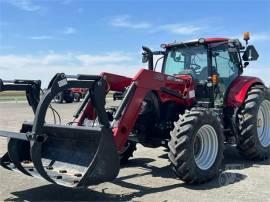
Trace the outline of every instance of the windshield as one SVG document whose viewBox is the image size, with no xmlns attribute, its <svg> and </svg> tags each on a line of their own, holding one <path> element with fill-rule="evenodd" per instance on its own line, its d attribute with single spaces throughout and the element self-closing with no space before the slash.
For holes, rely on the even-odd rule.
<svg viewBox="0 0 270 202">
<path fill-rule="evenodd" d="M 197 79 L 202 80 L 207 79 L 208 75 L 207 49 L 205 46 L 201 45 L 200 46 L 182 47 L 172 47 L 169 51 L 164 64 L 164 73 L 169 75 L 190 74 Z"/>
</svg>

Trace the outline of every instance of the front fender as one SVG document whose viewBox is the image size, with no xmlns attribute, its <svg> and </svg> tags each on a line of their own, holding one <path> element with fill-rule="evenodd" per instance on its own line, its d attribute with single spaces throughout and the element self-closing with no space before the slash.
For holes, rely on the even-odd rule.
<svg viewBox="0 0 270 202">
<path fill-rule="evenodd" d="M 244 76 L 240 76 L 230 85 L 226 98 L 226 102 L 225 102 L 227 107 L 241 107 L 246 97 L 246 95 L 251 86 L 258 84 L 264 85 L 263 81 L 261 79 L 254 77 Z"/>
</svg>

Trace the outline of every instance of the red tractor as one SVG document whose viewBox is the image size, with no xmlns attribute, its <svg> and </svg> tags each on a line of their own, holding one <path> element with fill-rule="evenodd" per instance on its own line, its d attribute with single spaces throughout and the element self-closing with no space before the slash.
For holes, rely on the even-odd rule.
<svg viewBox="0 0 270 202">
<path fill-rule="evenodd" d="M 242 76 L 243 71 L 248 65 L 248 61 L 257 60 L 259 56 L 253 45 L 243 47 L 239 40 L 223 38 L 203 38 L 195 41 L 166 44 L 162 45 L 163 50 L 154 52 L 143 46 L 143 62 L 148 62 L 148 69 L 142 69 L 132 78 L 103 72 L 100 76 L 89 75 L 68 76 L 62 73 L 57 74 L 50 83 L 48 89 L 43 96 L 39 97 L 40 81 L 15 80 L 11 83 L 0 81 L 0 90 L 25 90 L 30 104 L 35 114 L 35 119 L 31 122 L 23 123 L 20 133 L 5 131 L 0 131 L 0 136 L 8 137 L 8 152 L 1 159 L 1 165 L 5 168 L 11 170 L 18 170 L 27 175 L 38 177 L 42 177 L 50 182 L 72 187 L 84 187 L 112 180 L 117 177 L 120 167 L 120 163 L 126 163 L 128 159 L 136 149 L 136 142 L 151 148 L 163 146 L 169 149 L 168 156 L 173 172 L 182 180 L 187 183 L 203 183 L 212 179 L 219 174 L 222 161 L 225 144 L 236 144 L 239 151 L 243 156 L 252 159 L 265 159 L 269 157 L 270 145 L 270 100 L 269 91 L 261 80 L 255 77 Z M 67 125 L 52 124 L 45 122 L 45 115 L 50 103 L 57 94 L 69 88 L 85 88 L 90 89 L 74 116 L 74 122 Z M 119 106 L 105 109 L 106 95 L 109 91 L 124 92 Z M 162 72 L 156 72 L 153 63 L 153 55 L 159 55 L 163 59 Z M 249 41 L 249 35 L 245 33 L 245 40 Z"/>
<path fill-rule="evenodd" d="M 88 89 L 86 88 L 72 88 L 71 91 L 73 92 L 74 96 L 74 101 L 76 102 L 80 102 L 82 98 L 83 99 L 87 93 Z"/>
<path fill-rule="evenodd" d="M 88 90 L 89 89 L 81 88 L 70 88 L 72 89 L 67 89 L 59 93 L 55 96 L 54 101 L 57 103 L 63 103 L 65 101 L 67 103 L 73 103 L 74 101 L 76 102 L 80 102 L 80 100 L 84 98 Z"/>
</svg>

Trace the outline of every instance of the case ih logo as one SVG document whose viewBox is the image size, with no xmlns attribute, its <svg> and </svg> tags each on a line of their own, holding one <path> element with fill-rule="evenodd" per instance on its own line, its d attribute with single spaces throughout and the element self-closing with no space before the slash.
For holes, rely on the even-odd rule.
<svg viewBox="0 0 270 202">
<path fill-rule="evenodd" d="M 162 81 L 164 80 L 164 75 L 160 74 L 155 74 L 154 79 Z"/>
</svg>

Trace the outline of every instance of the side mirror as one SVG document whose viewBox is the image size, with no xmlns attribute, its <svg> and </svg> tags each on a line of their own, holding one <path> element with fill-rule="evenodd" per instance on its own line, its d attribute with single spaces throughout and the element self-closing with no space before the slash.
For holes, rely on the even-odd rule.
<svg viewBox="0 0 270 202">
<path fill-rule="evenodd" d="M 259 55 L 257 51 L 253 45 L 249 45 L 249 47 L 248 45 L 242 57 L 243 60 L 246 61 L 254 61 L 258 59 L 259 57 Z"/>
<path fill-rule="evenodd" d="M 244 64 L 244 68 L 246 68 L 249 64 L 249 62 L 245 62 Z"/>
<path fill-rule="evenodd" d="M 142 63 L 147 63 L 148 61 L 148 57 L 147 53 L 142 53 Z"/>
<path fill-rule="evenodd" d="M 148 62 L 148 68 L 149 70 L 153 70 L 154 69 L 153 64 L 153 53 L 150 48 L 143 46 L 142 48 L 144 52 L 142 54 L 142 62 L 144 63 Z"/>
</svg>

